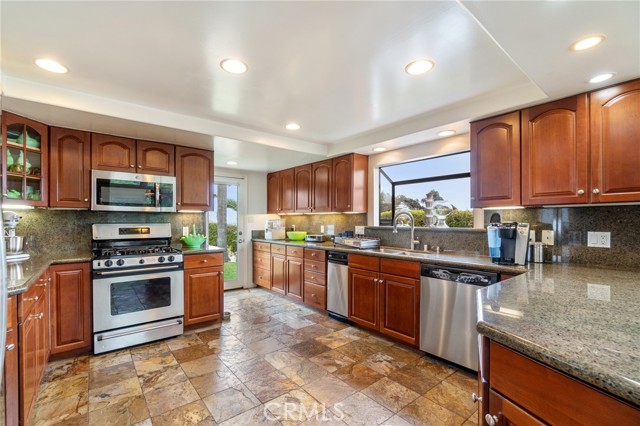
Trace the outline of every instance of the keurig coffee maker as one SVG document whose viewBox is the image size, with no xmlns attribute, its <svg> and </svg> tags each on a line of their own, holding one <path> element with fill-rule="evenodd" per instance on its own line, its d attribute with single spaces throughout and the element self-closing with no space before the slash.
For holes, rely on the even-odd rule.
<svg viewBox="0 0 640 426">
<path fill-rule="evenodd" d="M 529 246 L 528 242 L 530 225 L 526 223 L 510 222 L 512 223 L 492 223 L 487 228 L 489 253 L 494 263 L 509 265 L 525 265 L 527 261 L 527 251 Z"/>
</svg>

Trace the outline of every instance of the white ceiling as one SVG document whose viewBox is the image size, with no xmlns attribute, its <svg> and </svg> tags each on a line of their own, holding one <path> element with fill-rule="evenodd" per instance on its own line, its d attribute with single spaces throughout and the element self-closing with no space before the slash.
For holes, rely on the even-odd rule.
<svg viewBox="0 0 640 426">
<path fill-rule="evenodd" d="M 469 120 L 635 78 L 640 76 L 640 1 L 501 1 L 241 2 L 91 1 L 77 2 L 4 0 L 0 3 L 2 47 L 1 56 L 3 107 L 53 124 L 216 149 L 216 166 L 235 159 L 240 169 L 271 171 L 347 152 L 371 153 L 372 146 L 396 148 L 435 139 L 438 130 L 454 127 L 459 132 L 467 131 Z M 597 33 L 607 34 L 606 43 L 590 51 L 573 53 L 567 47 L 582 36 Z M 432 59 L 436 65 L 432 71 L 421 76 L 407 76 L 403 66 L 420 56 Z M 32 65 L 37 57 L 54 58 L 70 68 L 67 75 L 50 74 Z M 248 62 L 249 70 L 245 75 L 231 75 L 219 69 L 220 60 L 232 56 Z M 591 76 L 604 71 L 616 72 L 614 79 L 595 87 L 586 82 Z M 288 121 L 300 122 L 302 128 L 294 133 L 283 128 Z"/>
</svg>

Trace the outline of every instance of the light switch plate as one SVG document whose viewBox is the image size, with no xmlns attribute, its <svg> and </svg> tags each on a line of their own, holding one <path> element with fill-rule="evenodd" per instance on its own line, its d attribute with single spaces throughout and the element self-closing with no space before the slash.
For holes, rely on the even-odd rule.
<svg viewBox="0 0 640 426">
<path fill-rule="evenodd" d="M 610 248 L 611 245 L 610 232 L 588 232 L 588 247 Z"/>
<path fill-rule="evenodd" d="M 554 244 L 554 235 L 553 230 L 543 230 L 542 233 L 542 242 L 547 245 L 553 246 Z"/>
<path fill-rule="evenodd" d="M 329 235 L 334 235 L 335 233 L 335 228 L 333 224 L 328 224 L 326 234 Z"/>
<path fill-rule="evenodd" d="M 189 233 L 189 227 L 187 226 L 183 226 L 182 230 L 183 236 L 187 236 Z"/>
</svg>

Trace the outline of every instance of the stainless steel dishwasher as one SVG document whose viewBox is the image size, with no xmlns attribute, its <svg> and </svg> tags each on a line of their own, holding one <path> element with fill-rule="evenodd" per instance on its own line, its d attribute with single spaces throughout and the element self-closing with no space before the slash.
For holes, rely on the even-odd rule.
<svg viewBox="0 0 640 426">
<path fill-rule="evenodd" d="M 349 323 L 348 316 L 348 254 L 343 252 L 329 251 L 327 254 L 327 310 L 330 317 Z"/>
<path fill-rule="evenodd" d="M 420 349 L 424 351 L 475 371 L 478 369 L 478 334 L 476 330 L 477 317 L 476 308 L 476 290 L 496 282 L 498 277 L 497 273 L 485 272 L 465 269 L 444 267 L 436 265 L 421 264 L 420 329 Z"/>
</svg>

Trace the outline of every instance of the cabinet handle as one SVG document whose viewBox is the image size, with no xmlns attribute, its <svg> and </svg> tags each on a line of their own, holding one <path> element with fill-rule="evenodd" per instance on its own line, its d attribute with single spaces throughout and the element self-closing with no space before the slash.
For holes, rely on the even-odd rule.
<svg viewBox="0 0 640 426">
<path fill-rule="evenodd" d="M 577 192 L 577 195 L 584 195 L 585 191 L 583 189 L 579 189 Z"/>
<path fill-rule="evenodd" d="M 489 414 L 486 414 L 485 419 L 485 420 L 489 426 L 494 426 L 499 422 L 499 418 L 497 416 Z"/>
<path fill-rule="evenodd" d="M 15 344 L 11 343 L 13 344 L 6 345 L 5 349 L 7 350 L 5 351 L 11 351 L 15 349 Z"/>
<path fill-rule="evenodd" d="M 476 403 L 480 401 L 482 401 L 482 397 L 479 397 L 474 391 L 471 396 L 473 402 Z"/>
<path fill-rule="evenodd" d="M 43 313 L 40 313 L 36 315 L 32 315 L 27 318 L 29 319 L 36 319 L 40 320 L 42 319 L 44 315 Z"/>
<path fill-rule="evenodd" d="M 32 300 L 37 302 L 39 300 L 39 296 L 36 296 L 32 298 L 24 298 L 24 301 L 30 301 Z"/>
<path fill-rule="evenodd" d="M 592 194 L 599 194 L 600 192 L 601 191 L 597 188 L 594 188 L 592 192 L 594 193 Z"/>
</svg>

